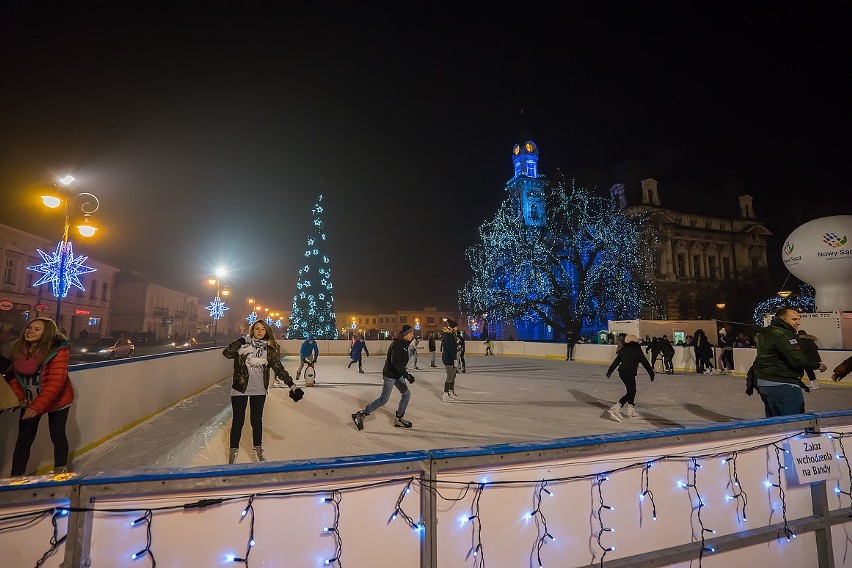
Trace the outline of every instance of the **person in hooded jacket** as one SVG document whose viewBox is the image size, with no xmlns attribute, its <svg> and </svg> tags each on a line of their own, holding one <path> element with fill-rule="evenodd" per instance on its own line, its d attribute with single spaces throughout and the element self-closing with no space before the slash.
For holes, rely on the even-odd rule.
<svg viewBox="0 0 852 568">
<path fill-rule="evenodd" d="M 373 412 L 387 403 L 394 386 L 401 394 L 401 399 L 395 415 L 394 427 L 411 428 L 413 423 L 403 418 L 412 393 L 404 381 L 414 384 L 414 377 L 406 369 L 409 359 L 408 347 L 414 336 L 414 329 L 410 326 L 404 325 L 389 347 L 387 356 L 383 371 L 383 386 L 381 394 L 377 399 L 367 405 L 364 410 L 357 411 L 351 415 L 353 421 L 360 432 L 364 427 L 364 419 Z"/>
<path fill-rule="evenodd" d="M 650 363 L 652 367 L 654 367 L 659 356 L 661 351 L 661 346 L 659 337 L 654 336 L 650 342 L 645 349 L 645 354 L 650 353 L 651 355 Z"/>
<path fill-rule="evenodd" d="M 13 453 L 11 475 L 20 476 L 25 474 L 31 450 L 42 416 L 47 413 L 50 436 L 54 450 L 54 473 L 67 473 L 69 448 L 66 432 L 67 420 L 75 395 L 68 373 L 69 352 L 70 342 L 58 329 L 53 319 L 41 317 L 32 319 L 12 346 L 12 364 L 4 377 L 16 395 L 22 408 L 18 428 L 18 435 Z"/>
<path fill-rule="evenodd" d="M 240 337 L 224 348 L 223 353 L 225 357 L 234 361 L 234 368 L 231 395 L 231 402 L 233 414 L 229 442 L 229 465 L 236 462 L 247 405 L 250 409 L 253 449 L 259 462 L 266 461 L 262 446 L 263 412 L 270 381 L 269 371 L 273 372 L 278 380 L 283 381 L 290 389 L 289 396 L 297 403 L 304 395 L 301 388 L 295 388 L 293 380 L 280 361 L 280 350 L 271 327 L 265 321 L 259 320 L 252 324 L 248 337 Z"/>
<path fill-rule="evenodd" d="M 800 329 L 797 333 L 797 338 L 798 342 L 801 347 L 804 354 L 819 363 L 822 362 L 817 344 L 817 337 L 810 335 L 804 330 Z M 807 369 L 806 367 L 805 372 L 809 379 L 809 383 L 810 389 L 819 389 L 819 384 L 816 379 L 816 376 L 813 369 Z"/>
<path fill-rule="evenodd" d="M 630 419 L 638 416 L 635 407 L 635 398 L 637 390 L 636 377 L 639 364 L 642 364 L 648 373 L 651 381 L 655 378 L 654 370 L 645 356 L 639 343 L 639 338 L 633 335 L 626 335 L 623 345 L 608 369 L 606 375 L 608 379 L 617 367 L 620 377 L 626 388 L 626 394 L 607 411 L 613 419 L 620 422 L 625 415 Z M 622 408 L 627 405 L 626 412 L 622 414 Z"/>
<path fill-rule="evenodd" d="M 350 361 L 348 364 L 347 368 L 350 368 L 352 364 L 358 362 L 358 372 L 362 374 L 364 373 L 362 366 L 362 351 L 365 352 L 367 357 L 369 357 L 369 353 L 363 336 L 359 335 L 358 337 L 353 339 L 352 345 L 350 349 Z"/>
<path fill-rule="evenodd" d="M 430 353 L 430 368 L 437 368 L 436 361 L 436 338 L 437 332 L 433 332 L 435 331 L 429 333 L 428 340 L 428 349 Z"/>
<path fill-rule="evenodd" d="M 659 340 L 660 352 L 663 358 L 664 369 L 667 374 L 674 374 L 673 359 L 675 352 L 674 347 L 665 334 Z"/>
<path fill-rule="evenodd" d="M 456 374 L 456 361 L 458 350 L 458 341 L 456 332 L 457 328 L 457 323 L 452 320 L 448 320 L 442 339 L 441 349 L 442 351 L 442 363 L 444 364 L 446 372 L 446 378 L 441 402 L 450 403 L 454 402 L 454 398 L 458 398 L 454 391 L 454 386 Z"/>
<path fill-rule="evenodd" d="M 713 369 L 713 348 L 703 329 L 697 329 L 693 339 L 693 344 L 696 362 L 696 373 L 712 373 Z"/>
<path fill-rule="evenodd" d="M 310 334 L 300 347 L 300 364 L 296 376 L 296 381 L 300 378 L 302 370 L 308 361 L 315 362 L 318 358 L 318 347 L 316 343 L 314 335 Z"/>
</svg>

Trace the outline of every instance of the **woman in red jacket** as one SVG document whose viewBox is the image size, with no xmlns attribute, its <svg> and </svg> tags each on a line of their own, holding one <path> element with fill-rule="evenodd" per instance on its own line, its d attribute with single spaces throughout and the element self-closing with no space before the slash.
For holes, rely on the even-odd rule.
<svg viewBox="0 0 852 568">
<path fill-rule="evenodd" d="M 74 391 L 68 375 L 69 341 L 61 334 L 53 320 L 48 318 L 37 318 L 32 320 L 12 346 L 12 366 L 6 374 L 6 380 L 17 396 L 22 409 L 17 440 L 13 455 L 11 476 L 19 476 L 25 473 L 32 445 L 36 436 L 41 416 L 47 412 L 51 440 L 54 447 L 54 473 L 67 473 L 69 446 L 66 434 L 66 424 L 71 405 L 74 399 Z"/>
</svg>

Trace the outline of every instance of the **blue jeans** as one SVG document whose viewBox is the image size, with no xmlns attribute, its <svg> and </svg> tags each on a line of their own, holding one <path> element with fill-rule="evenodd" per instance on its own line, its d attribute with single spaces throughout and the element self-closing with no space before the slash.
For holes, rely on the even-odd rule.
<svg viewBox="0 0 852 568">
<path fill-rule="evenodd" d="M 379 398 L 367 405 L 364 411 L 365 414 L 370 414 L 374 411 L 387 403 L 394 386 L 401 392 L 401 400 L 396 413 L 396 417 L 401 417 L 405 414 L 411 393 L 403 378 L 394 379 L 385 376 L 383 384 L 382 392 Z"/>
<path fill-rule="evenodd" d="M 772 416 L 785 416 L 805 413 L 804 400 L 801 388 L 795 385 L 779 384 L 779 386 L 759 386 L 761 398 L 765 398 L 765 403 L 770 411 Z"/>
</svg>

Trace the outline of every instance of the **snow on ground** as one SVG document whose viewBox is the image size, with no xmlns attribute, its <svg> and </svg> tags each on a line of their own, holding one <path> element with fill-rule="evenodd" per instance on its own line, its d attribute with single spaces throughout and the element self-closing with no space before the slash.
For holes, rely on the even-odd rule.
<svg viewBox="0 0 852 568">
<path fill-rule="evenodd" d="M 419 356 L 420 370 L 409 369 L 416 377 L 406 418 L 414 423 L 413 429 L 394 428 L 393 419 L 400 397 L 395 389 L 388 404 L 366 419 L 364 431 L 357 431 L 350 416 L 380 395 L 384 355 L 364 359 L 364 375 L 347 368 L 348 357 L 321 356 L 317 365 L 317 386 L 305 389 L 305 398 L 297 404 L 287 397 L 287 388 L 270 389 L 264 414 L 264 449 L 268 460 L 293 460 L 531 441 L 616 432 L 639 431 L 762 418 L 764 409 L 758 396 L 745 396 L 745 377 L 682 373 L 658 376 L 652 384 L 640 367 L 637 400 L 638 418 L 615 423 L 605 412 L 625 391 L 616 373 L 607 380 L 604 365 L 548 359 L 501 356 L 467 356 L 467 372 L 456 377 L 456 391 L 461 400 L 451 404 L 440 402 L 446 373 L 439 359 L 437 368 L 429 368 L 429 357 Z M 154 418 L 74 459 L 73 468 L 78 473 L 101 471 L 226 464 L 231 419 L 229 379 L 162 412 Z M 805 395 L 807 411 L 846 409 L 852 407 L 852 389 L 824 382 L 821 388 Z M 237 463 L 254 461 L 250 423 L 247 415 Z M 285 366 L 294 376 L 299 358 L 286 357 Z"/>
</svg>

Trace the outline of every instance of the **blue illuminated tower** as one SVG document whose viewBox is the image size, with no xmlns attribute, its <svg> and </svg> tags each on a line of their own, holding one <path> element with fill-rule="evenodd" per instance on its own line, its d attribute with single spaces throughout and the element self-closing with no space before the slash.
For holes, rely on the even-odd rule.
<svg viewBox="0 0 852 568">
<path fill-rule="evenodd" d="M 515 144 L 512 151 L 512 160 L 514 168 L 513 177 L 505 184 L 505 191 L 509 192 L 525 225 L 529 227 L 541 228 L 545 223 L 545 191 L 547 187 L 547 181 L 544 176 L 538 173 L 538 166 L 539 150 L 535 143 L 522 133 L 522 142 Z"/>
</svg>

